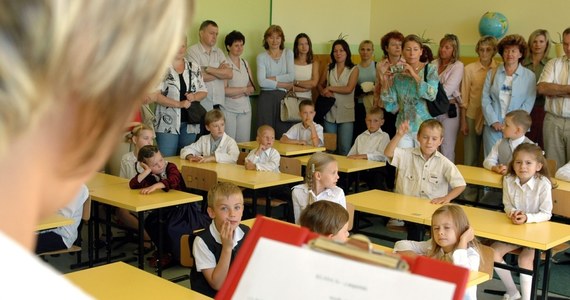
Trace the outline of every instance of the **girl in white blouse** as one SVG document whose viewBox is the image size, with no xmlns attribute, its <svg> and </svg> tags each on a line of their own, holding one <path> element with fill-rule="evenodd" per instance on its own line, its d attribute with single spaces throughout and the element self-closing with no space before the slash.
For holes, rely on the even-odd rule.
<svg viewBox="0 0 570 300">
<path fill-rule="evenodd" d="M 394 252 L 409 255 L 425 255 L 436 259 L 450 262 L 455 265 L 464 267 L 472 271 L 478 271 L 480 263 L 479 242 L 475 239 L 473 230 L 469 223 L 468 218 L 460 206 L 456 205 L 444 205 L 437 209 L 432 215 L 431 234 L 431 240 L 421 242 L 405 240 L 396 242 L 394 248 Z M 465 294 L 464 299 L 475 300 L 477 288 L 474 286 L 467 289 Z"/>
<path fill-rule="evenodd" d="M 540 147 L 534 144 L 524 143 L 515 148 L 512 160 L 509 164 L 508 170 L 503 182 L 503 198 L 504 210 L 513 224 L 520 224 L 541 222 L 550 220 L 552 210 L 551 183 L 549 178 L 546 160 Z M 519 299 L 521 295 L 517 289 L 511 275 L 511 270 L 495 268 L 496 272 L 506 287 L 506 293 L 504 299 Z M 494 261 L 505 264 L 503 256 L 513 250 L 520 248 L 520 246 L 496 241 L 491 246 L 494 250 Z M 534 250 L 524 247 L 518 257 L 518 267 L 533 271 Z M 523 299 L 530 299 L 532 275 L 520 274 L 520 285 Z"/>
</svg>

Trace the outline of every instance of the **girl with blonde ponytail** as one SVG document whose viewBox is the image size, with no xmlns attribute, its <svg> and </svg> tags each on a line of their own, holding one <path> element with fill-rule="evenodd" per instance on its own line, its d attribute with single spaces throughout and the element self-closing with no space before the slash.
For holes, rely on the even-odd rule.
<svg viewBox="0 0 570 300">
<path fill-rule="evenodd" d="M 334 157 L 325 153 L 317 152 L 311 156 L 307 164 L 305 183 L 293 187 L 292 195 L 295 223 L 298 224 L 300 215 L 304 208 L 308 205 L 321 200 L 326 200 L 337 203 L 346 208 L 346 201 L 344 191 L 336 185 L 338 178 L 338 165 Z"/>
</svg>

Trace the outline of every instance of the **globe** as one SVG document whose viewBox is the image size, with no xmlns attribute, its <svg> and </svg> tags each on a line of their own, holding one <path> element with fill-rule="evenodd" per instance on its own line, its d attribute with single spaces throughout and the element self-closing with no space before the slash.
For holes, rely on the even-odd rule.
<svg viewBox="0 0 570 300">
<path fill-rule="evenodd" d="M 503 14 L 496 12 L 486 12 L 481 18 L 479 24 L 479 32 L 481 36 L 490 35 L 488 36 L 493 36 L 498 39 L 502 38 L 507 32 L 509 26 L 507 18 Z"/>
</svg>

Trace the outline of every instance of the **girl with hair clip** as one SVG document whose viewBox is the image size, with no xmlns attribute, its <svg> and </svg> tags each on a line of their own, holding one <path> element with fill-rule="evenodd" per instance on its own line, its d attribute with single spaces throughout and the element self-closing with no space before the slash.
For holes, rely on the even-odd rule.
<svg viewBox="0 0 570 300">
<path fill-rule="evenodd" d="M 336 185 L 338 178 L 338 165 L 335 159 L 330 155 L 321 152 L 317 152 L 311 156 L 307 164 L 305 183 L 293 187 L 292 196 L 295 224 L 299 224 L 299 220 L 301 213 L 307 205 L 320 200 L 325 200 L 337 203 L 346 208 L 346 201 L 344 191 Z"/>
<path fill-rule="evenodd" d="M 436 259 L 453 263 L 455 265 L 467 268 L 472 271 L 478 271 L 481 258 L 479 252 L 479 242 L 475 237 L 466 215 L 460 206 L 456 205 L 444 205 L 437 209 L 432 215 L 431 228 L 431 240 L 421 242 L 405 240 L 396 242 L 394 249 L 395 253 L 407 255 L 424 255 Z M 478 287 L 474 286 L 467 289 L 465 294 L 464 299 L 475 300 Z"/>
<path fill-rule="evenodd" d="M 136 176 L 144 171 L 143 167 L 138 163 L 137 157 L 141 148 L 147 145 L 153 145 L 154 133 L 153 129 L 144 124 L 140 124 L 135 126 L 125 138 L 126 142 L 130 142 L 134 147 L 133 151 L 127 153 L 122 156 L 119 176 L 123 178 L 130 179 Z M 129 210 L 117 207 L 115 213 L 120 222 L 132 229 L 137 230 L 138 228 L 138 222 L 137 217 L 132 214 Z M 145 252 L 148 253 L 154 248 L 150 240 L 150 237 L 146 231 L 144 231 L 144 241 Z"/>
<path fill-rule="evenodd" d="M 509 164 L 507 174 L 503 180 L 503 197 L 504 211 L 512 223 L 518 225 L 528 223 L 534 223 L 548 221 L 552 214 L 552 198 L 551 193 L 552 187 L 545 157 L 541 148 L 534 144 L 522 143 L 513 151 L 513 158 Z M 511 271 L 499 268 L 494 269 L 507 289 L 503 299 L 521 299 L 521 294 L 517 289 L 511 275 Z M 520 248 L 520 246 L 496 241 L 491 246 L 494 250 L 494 262 L 505 264 L 503 256 L 513 250 Z M 534 250 L 524 247 L 518 257 L 518 266 L 525 269 L 533 270 Z M 522 299 L 530 299 L 532 275 L 520 274 L 520 283 L 522 295 Z"/>
</svg>

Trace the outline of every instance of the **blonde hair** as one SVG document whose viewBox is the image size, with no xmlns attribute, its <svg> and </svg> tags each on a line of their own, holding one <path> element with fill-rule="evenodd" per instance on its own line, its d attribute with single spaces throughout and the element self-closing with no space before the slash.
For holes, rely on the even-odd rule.
<svg viewBox="0 0 570 300">
<path fill-rule="evenodd" d="M 233 183 L 225 182 L 220 182 L 212 186 L 208 192 L 207 199 L 207 203 L 209 208 L 214 208 L 215 202 L 223 198 L 226 198 L 232 195 L 238 195 L 242 197 L 242 203 L 243 201 L 243 195 L 241 189 Z"/>
<path fill-rule="evenodd" d="M 548 31 L 544 29 L 537 29 L 531 33 L 528 39 L 527 45 L 527 49 L 528 53 L 527 52 L 527 57 L 530 57 L 532 60 L 532 44 L 537 37 L 541 35 L 545 37 L 546 45 L 545 51 L 544 54 L 543 59 L 548 59 L 551 46 L 551 41 L 550 36 Z"/>
<path fill-rule="evenodd" d="M 313 190 L 315 182 L 314 181 L 314 176 L 315 172 L 322 172 L 327 165 L 332 162 L 337 160 L 332 156 L 322 152 L 315 152 L 310 158 L 307 164 L 306 171 L 305 181 L 309 188 L 314 193 L 309 193 L 309 199 L 308 203 L 310 204 L 316 201 L 313 195 L 316 191 Z"/>
<path fill-rule="evenodd" d="M 451 204 L 447 204 L 449 205 L 444 205 L 437 209 L 432 215 L 431 243 L 432 245 L 431 250 L 428 254 L 428 256 L 444 260 L 446 260 L 439 256 L 441 248 L 435 241 L 435 234 L 433 231 L 433 222 L 436 216 L 444 214 L 448 214 L 451 218 L 455 227 L 457 242 L 458 244 L 460 236 L 471 226 L 467 217 L 467 216 L 463 210 L 459 205 Z M 474 249 L 478 252 L 480 252 L 479 248 L 480 242 L 475 238 L 468 243 L 467 247 L 470 247 Z M 455 250 L 457 245 L 456 243 L 453 250 Z M 481 260 L 483 259 L 481 256 Z"/>
<path fill-rule="evenodd" d="M 66 176 L 90 171 L 84 161 L 90 161 L 96 153 L 111 152 L 108 142 L 118 139 L 132 112 L 141 105 L 144 95 L 156 86 L 180 45 L 179 38 L 187 28 L 187 17 L 193 2 L 182 1 L 87 1 L 59 0 L 55 1 L 9 1 L 4 3 L 0 17 L 0 42 L 2 46 L 0 53 L 0 144 L 0 157 L 4 156 L 11 142 L 40 125 L 39 121 L 56 112 L 63 114 L 71 111 L 68 142 L 62 145 L 67 162 L 59 172 Z M 98 141 L 97 143 L 76 143 L 81 140 Z"/>
<path fill-rule="evenodd" d="M 337 234 L 349 220 L 349 215 L 346 209 L 340 204 L 323 199 L 319 201 L 309 204 L 301 213 L 299 221 L 301 226 L 309 228 L 313 232 L 323 235 Z"/>
<path fill-rule="evenodd" d="M 271 132 L 275 133 L 275 130 L 269 125 L 261 125 L 257 130 L 257 136 L 260 137 L 262 136 L 263 132 L 268 131 L 273 131 Z"/>
<path fill-rule="evenodd" d="M 125 142 L 132 143 L 133 143 L 133 137 L 139 137 L 142 132 L 142 131 L 147 130 L 152 131 L 154 135 L 154 129 L 142 123 L 141 124 L 134 126 L 132 130 L 125 136 Z"/>
</svg>

